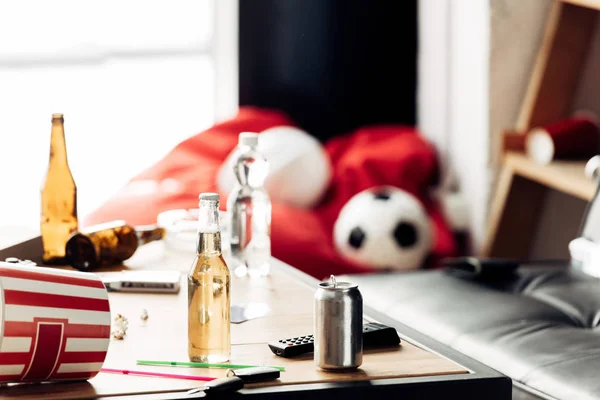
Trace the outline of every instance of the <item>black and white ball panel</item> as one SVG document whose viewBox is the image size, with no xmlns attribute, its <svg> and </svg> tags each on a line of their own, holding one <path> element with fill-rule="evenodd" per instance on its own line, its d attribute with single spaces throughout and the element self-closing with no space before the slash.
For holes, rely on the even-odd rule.
<svg viewBox="0 0 600 400">
<path fill-rule="evenodd" d="M 430 250 L 431 244 L 431 230 L 428 216 L 421 204 L 415 197 L 404 191 L 391 187 L 385 187 L 361 192 L 350 199 L 340 212 L 334 228 L 334 240 L 339 252 L 345 257 L 360 264 L 380 268 L 410 269 L 419 268 Z"/>
</svg>

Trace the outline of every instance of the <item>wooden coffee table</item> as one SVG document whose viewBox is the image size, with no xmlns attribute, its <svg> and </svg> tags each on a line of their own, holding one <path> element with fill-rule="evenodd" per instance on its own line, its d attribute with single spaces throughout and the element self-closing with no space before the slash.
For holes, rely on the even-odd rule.
<svg viewBox="0 0 600 400">
<path fill-rule="evenodd" d="M 492 370 L 430 340 L 407 327 L 365 307 L 366 318 L 396 327 L 402 339 L 401 346 L 365 351 L 363 364 L 358 371 L 339 373 L 322 371 L 316 368 L 311 356 L 294 359 L 287 359 L 275 356 L 267 346 L 268 342 L 312 333 L 313 311 L 313 297 L 318 281 L 277 260 L 273 259 L 271 276 L 263 279 L 232 278 L 232 304 L 255 304 L 268 308 L 268 315 L 237 324 L 232 324 L 232 363 L 282 366 L 286 369 L 277 381 L 248 385 L 241 392 L 245 397 L 264 398 L 283 398 L 291 396 L 295 398 L 364 398 L 368 396 L 417 396 L 421 398 L 471 398 L 510 399 L 511 381 Z M 187 289 L 184 283 L 179 294 L 150 294 L 110 293 L 111 312 L 125 315 L 129 320 L 129 329 L 123 341 L 112 340 L 104 367 L 111 368 L 218 377 L 225 377 L 225 370 L 177 367 L 136 366 L 136 359 L 187 361 Z M 187 399 L 202 397 L 202 393 L 196 396 L 188 395 L 186 391 L 204 384 L 197 381 L 101 373 L 87 382 L 11 386 L 0 389 L 1 398 L 46 399 L 103 398 L 121 396 L 138 398 Z M 128 263 L 128 269 L 176 269 L 186 271 L 194 255 L 164 256 L 158 244 L 147 248 Z M 1 251 L 0 260 L 10 256 L 35 260 L 35 249 L 39 249 L 39 238 Z M 147 309 L 149 317 L 144 323 L 139 317 L 143 309 Z"/>
</svg>

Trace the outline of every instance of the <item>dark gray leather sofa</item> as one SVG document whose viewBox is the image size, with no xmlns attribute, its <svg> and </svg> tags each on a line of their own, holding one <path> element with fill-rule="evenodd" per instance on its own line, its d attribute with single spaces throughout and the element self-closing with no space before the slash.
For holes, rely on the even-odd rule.
<svg viewBox="0 0 600 400">
<path fill-rule="evenodd" d="M 404 273 L 352 276 L 351 280 L 358 283 L 366 304 L 419 331 L 495 369 L 531 389 L 560 399 L 600 399 L 600 281 L 567 267 L 529 267 L 520 269 L 516 278 L 493 284 L 458 278 L 443 271 L 424 271 Z"/>
</svg>

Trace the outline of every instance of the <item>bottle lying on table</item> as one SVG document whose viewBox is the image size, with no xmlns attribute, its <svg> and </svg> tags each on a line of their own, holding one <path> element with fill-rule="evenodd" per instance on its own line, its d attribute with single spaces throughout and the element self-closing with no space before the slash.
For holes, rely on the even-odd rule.
<svg viewBox="0 0 600 400">
<path fill-rule="evenodd" d="M 108 223 L 92 226 L 72 234 L 69 238 L 66 245 L 66 255 L 68 264 L 81 271 L 90 271 L 102 266 L 117 265 L 130 258 L 141 245 L 164 238 L 165 230 L 155 225 L 133 227 L 122 221 L 113 221 Z"/>
</svg>

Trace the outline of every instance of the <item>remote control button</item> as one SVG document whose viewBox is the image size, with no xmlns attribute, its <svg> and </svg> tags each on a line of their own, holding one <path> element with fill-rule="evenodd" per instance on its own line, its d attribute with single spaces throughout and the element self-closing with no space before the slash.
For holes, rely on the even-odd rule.
<svg viewBox="0 0 600 400">
<path fill-rule="evenodd" d="M 288 343 L 287 346 L 291 346 L 294 344 L 292 343 Z"/>
</svg>

